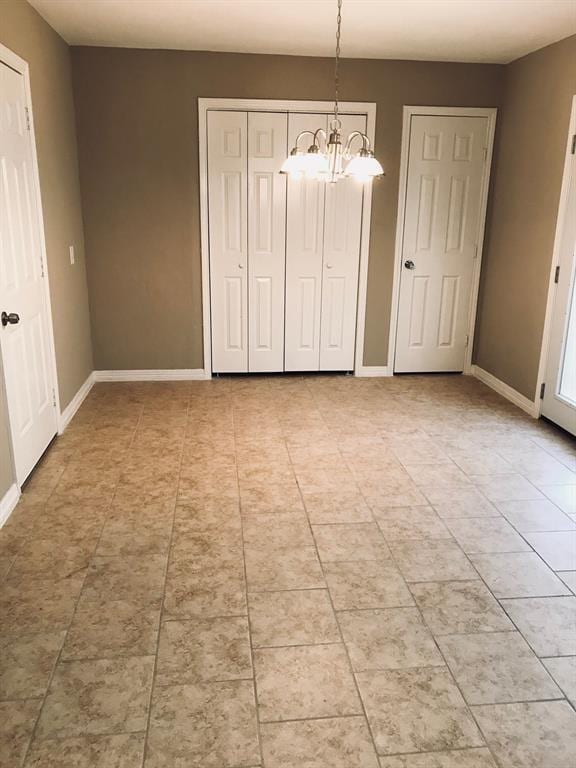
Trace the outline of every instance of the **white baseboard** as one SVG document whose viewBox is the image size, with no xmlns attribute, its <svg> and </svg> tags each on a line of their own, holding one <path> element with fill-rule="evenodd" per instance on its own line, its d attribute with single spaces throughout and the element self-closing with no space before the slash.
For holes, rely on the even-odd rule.
<svg viewBox="0 0 576 768">
<path fill-rule="evenodd" d="M 534 418 L 539 418 L 539 406 L 537 402 L 531 400 L 520 393 L 485 370 L 473 364 L 470 371 L 471 375 L 478 379 L 509 401 L 511 402 Z"/>
<path fill-rule="evenodd" d="M 354 373 L 358 377 L 388 377 L 393 375 L 393 371 L 387 366 L 362 366 Z"/>
<path fill-rule="evenodd" d="M 95 380 L 93 371 L 80 388 L 68 405 L 60 415 L 59 424 L 59 434 L 62 434 L 93 387 Z"/>
<path fill-rule="evenodd" d="M 151 370 L 124 370 L 94 371 L 94 378 L 96 382 L 134 382 L 157 381 L 175 381 L 204 380 L 212 377 L 203 369 L 153 369 Z"/>
<path fill-rule="evenodd" d="M 3 526 L 16 506 L 21 495 L 19 487 L 14 483 L 8 490 L 0 501 L 0 528 Z"/>
</svg>

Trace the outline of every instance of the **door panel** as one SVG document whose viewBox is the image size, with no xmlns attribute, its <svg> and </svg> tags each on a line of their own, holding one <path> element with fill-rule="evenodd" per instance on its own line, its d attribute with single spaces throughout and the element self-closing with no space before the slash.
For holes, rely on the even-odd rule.
<svg viewBox="0 0 576 768">
<path fill-rule="evenodd" d="M 248 368 L 248 317 L 247 313 L 248 293 L 247 189 L 247 113 L 228 111 L 208 111 L 208 188 L 210 219 L 209 243 L 210 249 L 210 276 L 212 339 L 212 367 L 214 372 L 246 372 Z"/>
<path fill-rule="evenodd" d="M 0 63 L 0 198 L 0 311 L 15 312 L 20 318 L 17 324 L 0 327 L 0 340 L 17 482 L 22 484 L 57 431 L 57 419 L 54 401 L 50 354 L 50 333 L 42 266 L 39 220 L 34 191 L 32 143 L 26 120 L 26 101 L 23 76 Z"/>
<path fill-rule="evenodd" d="M 477 254 L 488 119 L 484 117 L 422 116 L 414 115 L 411 120 L 408 170 L 395 365 L 394 372 L 462 371 L 465 363 L 468 319 L 475 259 Z"/>
<path fill-rule="evenodd" d="M 572 434 L 576 436 L 576 154 L 571 154 L 569 160 L 567 185 L 566 211 L 560 239 L 558 270 L 558 280 L 556 284 L 551 324 L 549 349 L 545 381 L 545 391 L 542 407 L 542 414 Z"/>
<path fill-rule="evenodd" d="M 326 184 L 324 233 L 320 357 L 320 370 L 352 370 L 354 366 L 358 285 L 363 197 L 363 185 L 352 178 Z M 366 132 L 366 116 L 343 115 L 341 119 L 343 136 L 347 137 L 352 131 Z M 356 149 L 356 143 L 351 149 Z"/>
<path fill-rule="evenodd" d="M 285 370 L 290 371 L 318 370 L 320 366 L 320 323 L 322 294 L 324 208 L 325 182 L 306 179 L 294 180 L 288 178 L 287 205 L 286 261 L 285 361 Z M 298 134 L 303 130 L 315 130 L 320 127 L 326 129 L 327 121 L 326 115 L 312 114 L 290 114 L 288 120 L 288 146 L 292 147 Z M 311 142 L 308 137 L 302 140 L 302 148 L 307 149 L 307 141 Z"/>
<path fill-rule="evenodd" d="M 248 370 L 257 372 L 284 370 L 284 308 L 286 252 L 286 178 L 279 171 L 287 153 L 287 133 L 288 117 L 286 113 L 248 113 L 248 214 L 249 320 L 248 324 L 249 344 L 249 357 Z"/>
</svg>

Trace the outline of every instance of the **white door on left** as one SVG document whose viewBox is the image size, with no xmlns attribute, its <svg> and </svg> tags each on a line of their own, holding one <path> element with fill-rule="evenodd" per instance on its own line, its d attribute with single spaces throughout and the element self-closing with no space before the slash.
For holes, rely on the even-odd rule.
<svg viewBox="0 0 576 768">
<path fill-rule="evenodd" d="M 41 238 L 39 218 L 34 190 L 33 150 L 30 133 L 27 126 L 26 99 L 23 76 L 0 62 L 0 310 L 3 319 L 0 328 L 0 343 L 17 483 L 23 483 L 57 431 L 57 420 L 53 386 L 48 318 L 40 242 Z"/>
</svg>

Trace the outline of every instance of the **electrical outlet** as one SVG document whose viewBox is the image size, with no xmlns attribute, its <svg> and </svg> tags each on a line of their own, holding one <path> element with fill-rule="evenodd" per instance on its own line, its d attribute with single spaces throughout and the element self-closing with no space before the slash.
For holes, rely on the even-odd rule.
<svg viewBox="0 0 576 768">
<path fill-rule="evenodd" d="M 70 247 L 69 245 L 69 250 L 70 264 L 73 265 L 75 264 L 75 250 L 73 245 L 71 245 Z"/>
</svg>

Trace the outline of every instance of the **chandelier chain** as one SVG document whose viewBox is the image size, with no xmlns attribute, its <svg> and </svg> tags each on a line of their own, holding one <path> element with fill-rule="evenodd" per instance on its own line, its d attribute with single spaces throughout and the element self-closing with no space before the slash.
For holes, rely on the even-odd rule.
<svg viewBox="0 0 576 768">
<path fill-rule="evenodd" d="M 338 115 L 339 113 L 339 88 L 340 84 L 339 71 L 340 49 L 341 23 L 341 18 L 342 0 L 337 0 L 337 25 L 336 38 L 335 57 L 334 74 L 335 94 L 334 115 L 334 119 L 337 128 L 339 119 Z"/>
</svg>

